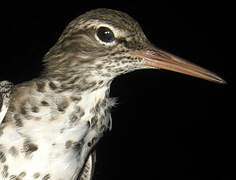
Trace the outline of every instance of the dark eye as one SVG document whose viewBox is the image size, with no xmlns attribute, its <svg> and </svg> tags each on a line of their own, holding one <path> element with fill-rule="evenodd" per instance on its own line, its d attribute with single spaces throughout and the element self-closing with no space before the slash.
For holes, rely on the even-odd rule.
<svg viewBox="0 0 236 180">
<path fill-rule="evenodd" d="M 115 40 L 114 34 L 113 33 L 109 28 L 105 27 L 100 27 L 97 31 L 97 37 L 102 41 L 106 43 L 109 43 Z"/>
</svg>

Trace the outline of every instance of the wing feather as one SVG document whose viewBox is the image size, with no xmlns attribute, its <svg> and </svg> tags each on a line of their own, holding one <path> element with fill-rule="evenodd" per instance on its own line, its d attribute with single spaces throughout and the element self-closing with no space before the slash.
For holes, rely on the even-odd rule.
<svg viewBox="0 0 236 180">
<path fill-rule="evenodd" d="M 77 180 L 92 180 L 94 172 L 96 160 L 96 153 L 95 151 L 90 154 L 89 155 L 89 156 L 79 177 Z"/>
</svg>

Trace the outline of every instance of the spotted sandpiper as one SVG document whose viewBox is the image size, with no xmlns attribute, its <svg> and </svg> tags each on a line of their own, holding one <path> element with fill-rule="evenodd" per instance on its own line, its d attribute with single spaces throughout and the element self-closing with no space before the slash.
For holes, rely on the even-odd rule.
<svg viewBox="0 0 236 180">
<path fill-rule="evenodd" d="M 0 179 L 51 179 L 88 180 L 92 179 L 95 160 L 95 145 L 107 130 L 111 128 L 110 108 L 115 104 L 115 100 L 109 97 L 110 84 L 115 77 L 138 69 L 160 68 L 175 71 L 219 83 L 225 83 L 225 81 L 215 74 L 207 70 L 171 54 L 159 49 L 149 42 L 138 23 L 125 13 L 108 9 L 96 9 L 79 16 L 68 25 L 57 42 L 45 56 L 43 60 L 45 67 L 40 77 L 14 86 L 8 81 L 0 82 L 0 98 L 1 102 L 0 123 Z"/>
</svg>

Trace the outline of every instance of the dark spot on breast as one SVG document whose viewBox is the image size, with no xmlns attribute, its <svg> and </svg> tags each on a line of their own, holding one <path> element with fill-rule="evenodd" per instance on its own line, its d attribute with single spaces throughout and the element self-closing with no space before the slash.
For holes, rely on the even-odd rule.
<svg viewBox="0 0 236 180">
<path fill-rule="evenodd" d="M 72 80 L 67 83 L 69 84 L 73 84 L 77 82 L 80 78 L 81 77 L 77 76 L 76 77 L 72 79 Z"/>
<path fill-rule="evenodd" d="M 33 178 L 36 179 L 40 177 L 40 173 L 38 172 L 36 173 L 34 173 Z"/>
<path fill-rule="evenodd" d="M 11 175 L 9 178 L 9 180 L 20 180 L 16 178 L 18 177 L 15 175 Z"/>
<path fill-rule="evenodd" d="M 46 101 L 41 101 L 41 104 L 44 106 L 49 106 L 49 103 Z"/>
<path fill-rule="evenodd" d="M 15 125 L 18 127 L 23 127 L 23 124 L 19 114 L 14 114 L 13 118 L 15 119 Z"/>
<path fill-rule="evenodd" d="M 24 105 L 23 104 L 20 108 L 20 110 L 21 114 L 26 115 L 27 113 L 26 109 Z"/>
<path fill-rule="evenodd" d="M 106 125 L 102 125 L 100 128 L 100 132 L 103 133 L 107 130 L 107 126 Z"/>
<path fill-rule="evenodd" d="M 21 172 L 18 176 L 18 178 L 24 178 L 22 177 L 26 176 L 26 172 L 22 171 L 24 172 Z"/>
<path fill-rule="evenodd" d="M 107 102 L 105 98 L 104 100 L 102 100 L 100 105 L 103 109 L 104 108 L 107 106 Z"/>
<path fill-rule="evenodd" d="M 82 98 L 79 96 L 72 96 L 70 97 L 72 101 L 79 102 Z"/>
<path fill-rule="evenodd" d="M 33 153 L 33 152 L 38 150 L 38 146 L 32 143 L 28 140 L 26 140 L 23 145 L 23 149 L 26 155 L 28 155 L 32 153 Z"/>
<path fill-rule="evenodd" d="M 50 179 L 51 175 L 50 177 L 50 174 L 46 174 L 42 179 L 42 180 L 46 180 Z"/>
<path fill-rule="evenodd" d="M 71 123 L 72 123 L 78 120 L 78 118 L 76 114 L 74 113 L 72 113 L 69 117 Z"/>
<path fill-rule="evenodd" d="M 61 93 L 67 91 L 69 91 L 73 89 L 73 86 L 69 86 L 66 84 L 61 84 L 60 88 L 55 92 L 57 93 Z"/>
<path fill-rule="evenodd" d="M 96 117 L 95 115 L 93 118 L 92 116 L 91 123 L 91 127 L 93 128 L 97 125 L 98 119 L 97 115 Z"/>
<path fill-rule="evenodd" d="M 91 147 L 92 146 L 92 142 L 90 142 L 92 141 L 88 142 L 88 146 Z"/>
<path fill-rule="evenodd" d="M 18 155 L 18 151 L 15 146 L 13 146 L 9 149 L 9 153 L 14 157 L 16 157 Z"/>
<path fill-rule="evenodd" d="M 49 86 L 51 90 L 53 90 L 57 89 L 57 87 L 53 82 L 49 82 Z"/>
<path fill-rule="evenodd" d="M 88 129 L 91 125 L 90 121 L 87 121 L 87 123 Z"/>
<path fill-rule="evenodd" d="M 64 112 L 67 107 L 68 107 L 69 103 L 66 101 L 64 101 L 59 104 L 57 106 L 58 111 L 63 112 Z"/>
<path fill-rule="evenodd" d="M 96 67 L 96 69 L 103 69 L 104 65 L 102 64 L 98 64 Z"/>
<path fill-rule="evenodd" d="M 102 80 L 101 81 L 100 80 L 98 84 L 101 85 L 105 82 Z"/>
<path fill-rule="evenodd" d="M 75 110 L 70 114 L 69 118 L 71 123 L 73 123 L 79 120 L 80 120 L 81 117 L 84 116 L 85 112 L 84 111 L 80 106 L 76 106 Z"/>
<path fill-rule="evenodd" d="M 79 156 L 82 150 L 82 148 L 84 144 L 84 140 L 82 139 L 81 141 L 76 143 L 73 147 L 73 148 L 76 152 Z"/>
<path fill-rule="evenodd" d="M 9 166 L 5 165 L 4 164 L 2 172 L 0 173 L 2 173 L 2 177 L 5 178 L 9 177 L 8 176 L 8 167 Z"/>
<path fill-rule="evenodd" d="M 31 108 L 32 112 L 37 113 L 39 112 L 39 108 L 36 106 L 34 106 Z"/>
<path fill-rule="evenodd" d="M 65 145 L 66 149 L 68 149 L 72 146 L 73 142 L 74 141 L 69 140 L 67 141 L 66 141 Z"/>
<path fill-rule="evenodd" d="M 1 151 L 0 152 L 0 162 L 3 163 L 6 161 L 6 157 L 4 153 Z"/>
<path fill-rule="evenodd" d="M 97 141 L 97 138 L 95 137 L 90 141 L 88 142 L 88 146 L 91 147 L 95 145 Z"/>
<path fill-rule="evenodd" d="M 8 166 L 6 165 L 4 165 L 3 168 L 4 171 L 8 171 Z"/>
<path fill-rule="evenodd" d="M 37 89 L 37 91 L 40 92 L 44 92 L 45 88 L 45 83 L 41 81 L 39 81 L 36 83 Z"/>
<path fill-rule="evenodd" d="M 15 121 L 15 125 L 18 127 L 23 127 L 23 124 L 20 118 L 19 120 L 17 120 Z"/>
<path fill-rule="evenodd" d="M 95 106 L 95 111 L 97 114 L 100 110 L 100 102 L 101 104 L 100 99 L 99 101 Z"/>
<path fill-rule="evenodd" d="M 61 128 L 60 131 L 61 135 L 62 133 L 63 135 L 65 128 Z"/>
<path fill-rule="evenodd" d="M 16 108 L 15 107 L 13 104 L 10 104 L 9 109 L 10 113 L 11 112 L 15 111 Z"/>
<path fill-rule="evenodd" d="M 19 114 L 14 114 L 13 118 L 16 120 L 17 120 L 21 119 Z"/>
<path fill-rule="evenodd" d="M 83 109 L 79 106 L 77 106 L 75 111 L 76 115 L 77 113 L 80 118 L 81 118 L 85 113 Z"/>
</svg>

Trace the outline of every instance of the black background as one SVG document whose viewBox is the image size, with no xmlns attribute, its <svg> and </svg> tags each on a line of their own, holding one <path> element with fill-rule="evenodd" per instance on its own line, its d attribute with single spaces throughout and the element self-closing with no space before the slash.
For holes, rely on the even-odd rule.
<svg viewBox="0 0 236 180">
<path fill-rule="evenodd" d="M 227 85 L 216 84 L 195 78 L 163 70 L 142 70 L 118 77 L 113 81 L 111 89 L 111 96 L 118 97 L 119 104 L 112 110 L 113 127 L 112 131 L 106 134 L 97 147 L 97 156 L 98 160 L 94 180 L 143 179 L 186 179 L 190 180 L 207 179 L 233 179 L 233 172 L 235 168 L 235 129 L 234 125 L 235 117 L 233 111 L 235 104 L 233 98 L 233 73 L 235 57 L 234 43 L 232 30 L 235 20 L 232 5 L 225 2 L 205 1 L 144 1 L 130 2 L 126 1 L 90 2 L 79 1 L 75 2 L 69 1 L 64 2 L 59 1 L 54 4 L 35 3 L 2 5 L 1 16 L 1 63 L 0 80 L 8 79 L 16 84 L 38 76 L 42 68 L 41 58 L 56 41 L 66 25 L 74 18 L 88 10 L 101 7 L 116 9 L 126 12 L 139 21 L 149 40 L 159 47 L 211 70 L 217 73 L 227 81 Z"/>
</svg>

